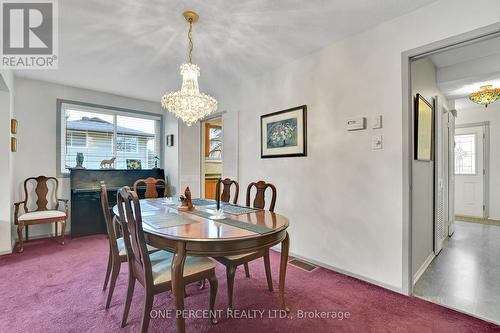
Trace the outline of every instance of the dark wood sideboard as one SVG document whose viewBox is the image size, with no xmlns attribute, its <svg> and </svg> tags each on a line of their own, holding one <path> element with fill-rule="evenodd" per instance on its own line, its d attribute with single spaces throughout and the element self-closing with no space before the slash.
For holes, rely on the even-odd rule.
<svg viewBox="0 0 500 333">
<path fill-rule="evenodd" d="M 133 183 L 138 179 L 152 177 L 161 179 L 165 179 L 164 169 L 124 170 L 102 170 L 72 169 L 70 174 L 71 192 L 71 237 L 79 237 L 97 234 L 102 234 L 106 233 L 106 226 L 103 215 L 100 200 L 100 182 L 104 181 L 107 187 L 110 208 L 116 204 L 116 193 L 119 188 L 123 186 L 128 186 L 133 187 Z M 143 198 L 146 186 L 138 188 L 138 194 L 140 198 Z M 160 197 L 166 189 L 161 186 L 158 186 Z"/>
</svg>

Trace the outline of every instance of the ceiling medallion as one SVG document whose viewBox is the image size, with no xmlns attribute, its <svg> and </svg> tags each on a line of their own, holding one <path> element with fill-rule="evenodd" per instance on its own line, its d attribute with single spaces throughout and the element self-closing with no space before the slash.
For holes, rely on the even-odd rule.
<svg viewBox="0 0 500 333">
<path fill-rule="evenodd" d="M 492 88 L 492 85 L 486 85 L 479 88 L 482 90 L 472 93 L 469 97 L 469 99 L 473 102 L 477 104 L 484 105 L 485 107 L 499 99 L 500 99 L 500 89 L 498 88 Z"/>
<path fill-rule="evenodd" d="M 189 46 L 188 63 L 185 63 L 180 66 L 180 73 L 182 76 L 182 83 L 181 90 L 169 93 L 164 95 L 161 100 L 161 106 L 165 109 L 174 114 L 189 126 L 190 126 L 213 112 L 217 109 L 217 100 L 209 95 L 200 92 L 198 84 L 198 78 L 200 75 L 200 67 L 192 62 L 193 41 L 192 36 L 192 24 L 198 21 L 199 17 L 197 13 L 193 11 L 186 11 L 182 14 L 189 24 L 188 38 Z"/>
</svg>

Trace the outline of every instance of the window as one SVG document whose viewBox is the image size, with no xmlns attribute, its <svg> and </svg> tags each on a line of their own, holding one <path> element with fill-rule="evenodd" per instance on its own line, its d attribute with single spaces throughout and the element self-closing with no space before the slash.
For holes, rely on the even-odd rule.
<svg viewBox="0 0 500 333">
<path fill-rule="evenodd" d="M 161 115 L 146 114 L 107 107 L 88 106 L 81 104 L 60 102 L 60 116 L 61 122 L 60 131 L 59 172 L 66 175 L 71 167 L 75 167 L 77 154 L 82 152 L 84 159 L 83 166 L 88 169 L 100 169 L 101 160 L 108 160 L 115 156 L 114 168 L 119 169 L 127 169 L 127 160 L 140 160 L 142 168 L 149 169 L 154 167 L 156 159 L 160 157 L 160 139 Z"/>
<path fill-rule="evenodd" d="M 214 160 L 222 160 L 222 128 L 220 125 L 216 125 L 209 123 L 205 123 L 205 155 L 207 159 Z"/>
<path fill-rule="evenodd" d="M 462 135 L 455 135 L 455 174 L 460 175 L 472 175 L 476 174 L 476 134 L 464 134 Z"/>
</svg>

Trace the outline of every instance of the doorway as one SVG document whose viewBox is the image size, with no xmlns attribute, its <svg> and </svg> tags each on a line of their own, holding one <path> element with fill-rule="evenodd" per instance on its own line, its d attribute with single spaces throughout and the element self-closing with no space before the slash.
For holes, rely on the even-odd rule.
<svg viewBox="0 0 500 333">
<path fill-rule="evenodd" d="M 484 66 L 485 62 L 493 58 L 500 58 L 500 35 L 446 48 L 411 60 L 410 92 L 413 99 L 416 94 L 423 95 L 433 106 L 434 129 L 430 137 L 433 154 L 430 160 L 410 159 L 411 190 L 410 203 L 411 220 L 410 229 L 411 243 L 410 256 L 412 265 L 410 293 L 417 297 L 496 323 L 500 323 L 500 300 L 497 295 L 500 288 L 497 259 L 500 252 L 500 202 L 497 198 L 495 178 L 500 176 L 500 158 L 489 154 L 500 148 L 500 136 L 495 133 L 500 130 L 500 102 L 493 100 L 487 107 L 470 97 L 484 85 L 500 86 L 500 67 Z M 484 53 L 484 48 L 490 48 L 491 52 L 487 57 Z M 410 121 L 410 128 L 417 132 Z"/>
<path fill-rule="evenodd" d="M 201 157 L 202 165 L 202 197 L 209 199 L 216 199 L 216 185 L 219 178 L 221 178 L 222 173 L 223 143 L 223 127 L 222 116 L 210 119 L 202 122 L 202 159 Z"/>
</svg>

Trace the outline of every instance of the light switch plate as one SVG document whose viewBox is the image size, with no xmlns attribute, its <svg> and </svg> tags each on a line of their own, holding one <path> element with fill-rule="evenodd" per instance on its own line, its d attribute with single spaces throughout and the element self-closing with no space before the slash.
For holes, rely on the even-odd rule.
<svg viewBox="0 0 500 333">
<path fill-rule="evenodd" d="M 350 131 L 361 130 L 366 129 L 366 117 L 356 117 L 358 118 L 353 118 L 347 119 L 346 123 L 346 127 L 348 131 Z"/>
<path fill-rule="evenodd" d="M 374 129 L 378 129 L 382 128 L 382 115 L 378 115 L 373 117 L 373 121 L 372 128 Z"/>
<path fill-rule="evenodd" d="M 379 150 L 383 148 L 383 143 L 382 136 L 380 135 L 376 135 L 372 136 L 372 150 Z"/>
</svg>

